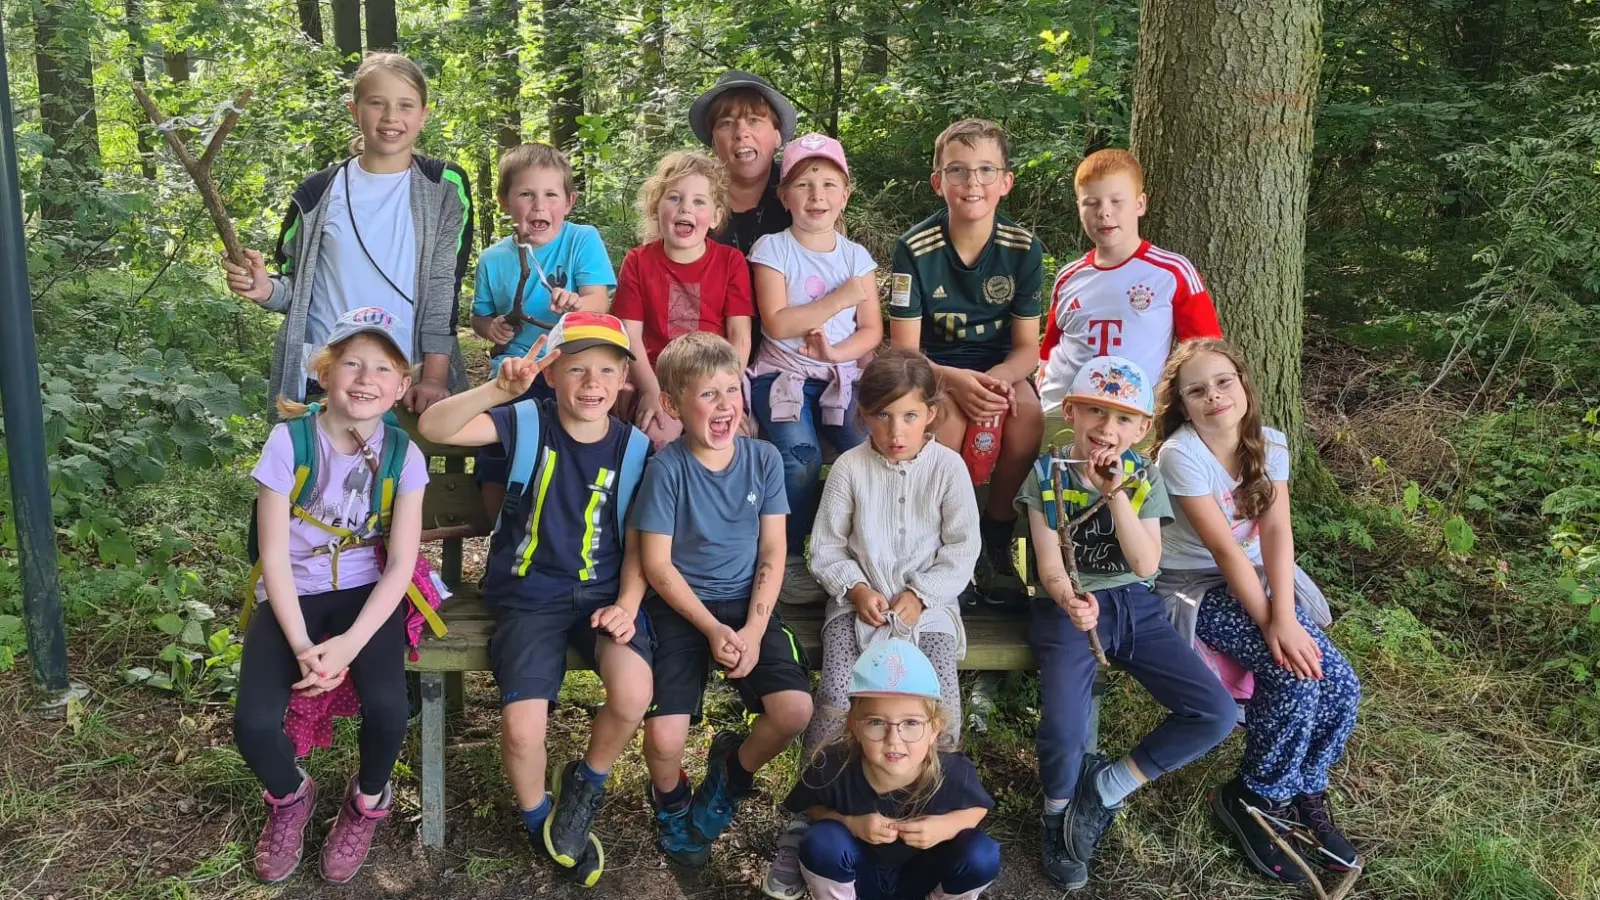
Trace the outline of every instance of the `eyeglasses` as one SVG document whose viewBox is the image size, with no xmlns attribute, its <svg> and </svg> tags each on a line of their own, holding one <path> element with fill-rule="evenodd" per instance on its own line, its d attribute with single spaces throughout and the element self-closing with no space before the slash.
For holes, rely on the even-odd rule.
<svg viewBox="0 0 1600 900">
<path fill-rule="evenodd" d="M 1182 395 L 1187 398 L 1194 399 L 1202 399 L 1213 391 L 1220 394 L 1229 392 L 1238 384 L 1239 376 L 1235 373 L 1230 372 L 1219 374 L 1208 382 L 1192 382 L 1183 388 Z"/>
<path fill-rule="evenodd" d="M 974 180 L 981 186 L 988 186 L 994 184 L 1006 169 L 991 165 L 982 165 L 970 168 L 963 165 L 949 165 L 939 171 L 942 176 L 955 184 L 966 184 Z"/>
<path fill-rule="evenodd" d="M 913 743 L 921 739 L 924 735 L 929 721 L 924 718 L 909 718 L 894 723 L 880 717 L 870 717 L 860 721 L 861 734 L 864 738 L 875 743 L 886 741 L 891 725 L 904 742 Z"/>
</svg>

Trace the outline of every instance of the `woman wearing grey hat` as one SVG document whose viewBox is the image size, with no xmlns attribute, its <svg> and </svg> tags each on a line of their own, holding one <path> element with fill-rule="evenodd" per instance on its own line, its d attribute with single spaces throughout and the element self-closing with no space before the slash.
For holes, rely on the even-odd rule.
<svg viewBox="0 0 1600 900">
<path fill-rule="evenodd" d="M 778 168 L 775 158 L 780 146 L 793 138 L 796 125 L 796 111 L 788 99 L 765 79 L 744 71 L 730 70 L 692 104 L 688 117 L 694 132 L 701 142 L 711 148 L 728 173 L 731 213 L 726 222 L 711 237 L 748 255 L 757 238 L 788 229 L 792 217 L 777 198 Z"/>
</svg>

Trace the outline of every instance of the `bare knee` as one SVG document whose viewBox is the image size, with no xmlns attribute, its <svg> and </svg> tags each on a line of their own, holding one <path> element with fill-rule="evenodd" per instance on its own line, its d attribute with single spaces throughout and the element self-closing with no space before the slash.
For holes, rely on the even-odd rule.
<svg viewBox="0 0 1600 900">
<path fill-rule="evenodd" d="M 656 763 L 676 765 L 681 762 L 687 739 L 687 717 L 670 716 L 646 719 L 643 726 L 644 738 L 643 751 L 648 760 Z M 671 720 L 680 718 L 686 720 L 680 724 Z"/>
<path fill-rule="evenodd" d="M 790 737 L 798 735 L 805 729 L 811 718 L 813 710 L 813 703 L 810 695 L 800 691 L 782 691 L 763 698 L 764 717 L 769 721 L 774 729 Z"/>
<path fill-rule="evenodd" d="M 531 754 L 543 753 L 545 747 L 548 703 L 542 700 L 527 700 L 510 704 L 502 709 L 502 742 L 505 754 L 509 756 L 525 757 Z"/>
</svg>

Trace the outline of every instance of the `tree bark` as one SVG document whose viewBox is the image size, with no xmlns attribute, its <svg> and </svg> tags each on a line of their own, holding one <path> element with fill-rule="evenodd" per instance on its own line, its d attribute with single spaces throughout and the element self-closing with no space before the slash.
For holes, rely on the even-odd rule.
<svg viewBox="0 0 1600 900">
<path fill-rule="evenodd" d="M 521 84 L 519 48 L 522 44 L 520 30 L 521 6 L 520 0 L 494 0 L 489 7 L 495 22 L 493 49 L 494 58 L 491 62 L 492 81 L 498 122 L 496 130 L 497 144 L 502 151 L 514 148 L 522 143 L 520 103 Z"/>
<path fill-rule="evenodd" d="M 188 52 L 185 48 L 173 50 L 162 48 L 162 53 L 164 70 L 168 78 L 175 82 L 183 83 L 189 81 L 191 70 Z"/>
<path fill-rule="evenodd" d="M 325 40 L 325 35 L 322 17 L 320 0 L 297 0 L 297 9 L 301 32 L 314 44 L 322 44 Z"/>
<path fill-rule="evenodd" d="M 582 87 L 583 71 L 581 44 L 574 19 L 574 0 L 542 0 L 544 29 L 543 62 L 553 82 L 549 105 L 550 140 L 554 146 L 570 152 L 576 144 L 579 131 L 578 117 L 584 112 Z"/>
<path fill-rule="evenodd" d="M 367 48 L 373 50 L 394 50 L 398 44 L 398 31 L 395 0 L 365 0 Z"/>
<path fill-rule="evenodd" d="M 54 221 L 70 220 L 74 215 L 70 202 L 48 198 L 72 195 L 86 182 L 98 181 L 101 175 L 100 149 L 98 140 L 90 37 L 95 15 L 85 2 L 55 1 L 33 5 L 36 73 L 40 99 L 41 128 L 53 143 L 45 162 L 43 218 Z M 71 170 L 61 172 L 55 161 L 66 162 Z"/>
<path fill-rule="evenodd" d="M 131 83 L 143 88 L 147 83 L 145 60 L 147 45 L 142 18 L 143 14 L 142 0 L 124 0 L 124 25 L 130 43 L 129 62 Z M 141 174 L 147 179 L 154 179 L 158 173 L 154 158 L 154 148 L 147 130 L 136 125 L 135 136 Z"/>
<path fill-rule="evenodd" d="M 863 33 L 865 46 L 862 54 L 861 69 L 864 74 L 882 77 L 888 75 L 889 65 L 888 40 L 888 13 L 879 2 L 872 2 L 863 7 L 864 22 Z"/>
<path fill-rule="evenodd" d="M 333 27 L 335 43 L 341 58 L 341 67 L 347 75 L 353 74 L 358 66 L 362 54 L 361 13 L 360 0 L 332 0 Z"/>
<path fill-rule="evenodd" d="M 1139 60 L 1135 86 L 1131 144 L 1145 168 L 1150 203 L 1144 231 L 1155 242 L 1189 257 L 1197 265 L 1217 302 L 1225 333 L 1251 363 L 1267 422 L 1285 431 L 1299 448 L 1304 421 L 1300 390 L 1303 325 L 1304 244 L 1313 120 L 1321 57 L 1321 10 L 1319 0 L 1145 0 L 1141 8 Z"/>
<path fill-rule="evenodd" d="M 666 129 L 662 106 L 661 92 L 668 86 L 665 65 L 665 47 L 667 35 L 667 18 L 664 0 L 644 0 L 641 10 L 642 26 L 640 33 L 640 63 L 637 82 L 634 92 L 634 101 L 642 111 L 641 122 L 645 143 L 653 148 L 665 138 Z"/>
</svg>

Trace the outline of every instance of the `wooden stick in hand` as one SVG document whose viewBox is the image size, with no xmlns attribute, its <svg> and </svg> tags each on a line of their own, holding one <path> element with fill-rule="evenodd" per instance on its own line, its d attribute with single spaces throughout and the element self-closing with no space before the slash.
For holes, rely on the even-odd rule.
<svg viewBox="0 0 1600 900">
<path fill-rule="evenodd" d="M 241 110 L 249 102 L 252 92 L 248 89 L 235 100 L 198 159 L 194 157 L 174 129 L 161 129 L 167 142 L 194 182 L 223 243 L 230 260 L 236 265 L 248 268 L 249 264 L 230 217 L 211 177 L 212 167 L 224 141 L 236 124 Z M 135 83 L 132 88 L 136 98 L 153 125 L 160 126 L 165 120 L 160 110 L 140 85 Z"/>
<path fill-rule="evenodd" d="M 1064 455 L 1056 448 L 1052 448 L 1050 469 L 1060 547 L 1069 577 L 1069 587 L 1077 597 L 1082 595 L 1076 563 L 1073 541 L 1073 533 L 1078 525 L 1085 521 L 1106 503 L 1107 497 L 1103 496 L 1079 516 L 1068 521 L 1064 495 L 1065 487 L 1062 471 L 1065 464 Z M 1098 625 L 1086 632 L 1094 656 L 1101 667 L 1108 667 L 1109 663 L 1098 633 Z"/>
</svg>

